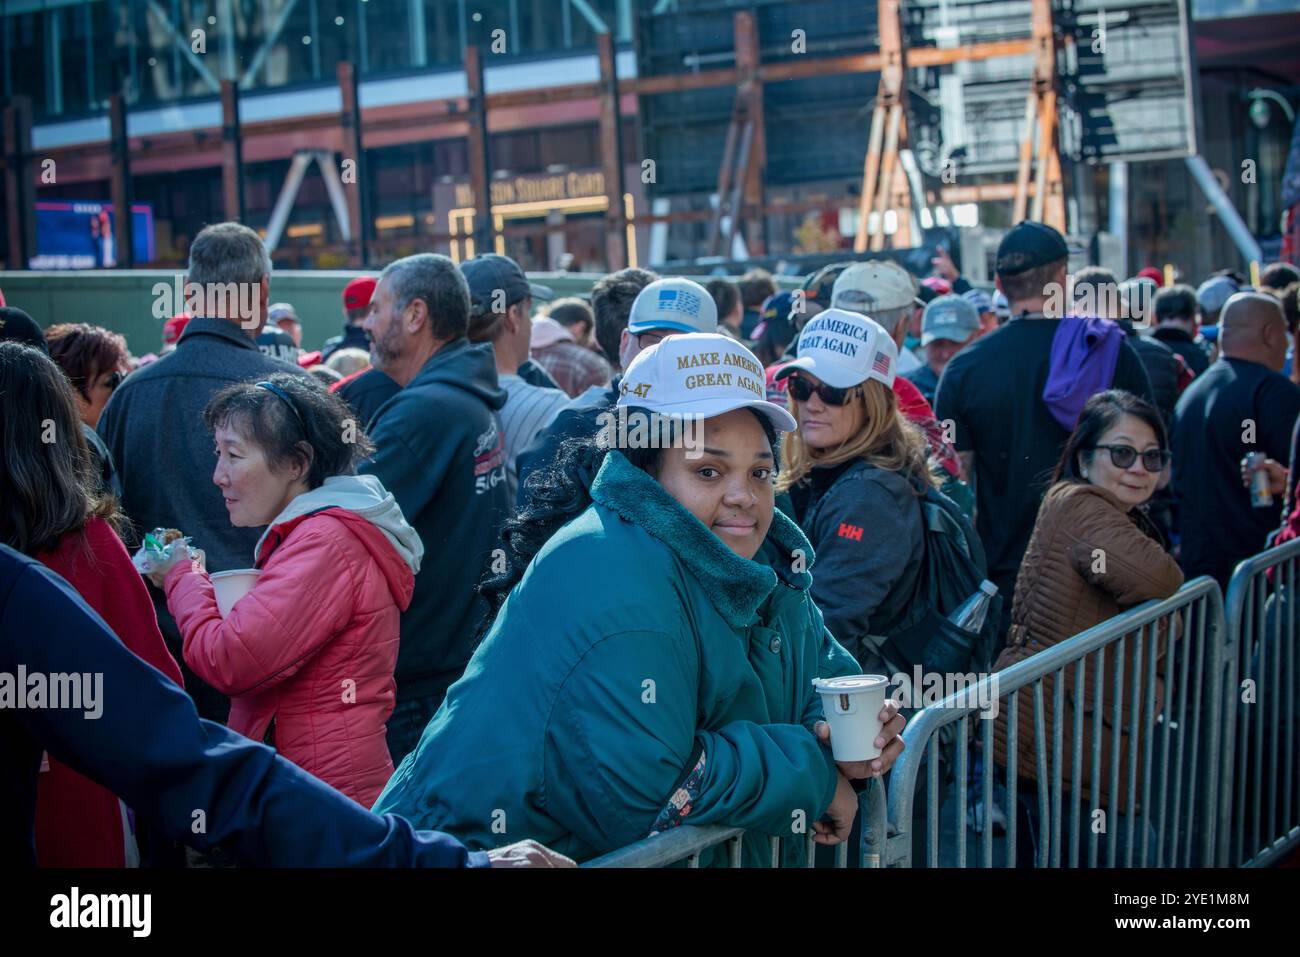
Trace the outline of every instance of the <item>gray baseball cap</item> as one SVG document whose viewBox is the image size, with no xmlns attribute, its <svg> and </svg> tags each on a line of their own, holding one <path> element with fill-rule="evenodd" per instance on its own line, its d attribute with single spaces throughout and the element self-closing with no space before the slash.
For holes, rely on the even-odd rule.
<svg viewBox="0 0 1300 957">
<path fill-rule="evenodd" d="M 1239 291 L 1237 284 L 1231 279 L 1225 276 L 1217 276 L 1204 281 L 1197 289 L 1196 296 L 1199 307 L 1205 313 L 1216 313 L 1222 310 L 1223 306 L 1231 296 Z"/>
<path fill-rule="evenodd" d="M 921 343 L 923 347 L 937 340 L 947 340 L 955 342 L 965 342 L 980 328 L 979 313 L 971 302 L 959 295 L 948 294 L 938 297 L 927 304 L 923 313 Z"/>
</svg>

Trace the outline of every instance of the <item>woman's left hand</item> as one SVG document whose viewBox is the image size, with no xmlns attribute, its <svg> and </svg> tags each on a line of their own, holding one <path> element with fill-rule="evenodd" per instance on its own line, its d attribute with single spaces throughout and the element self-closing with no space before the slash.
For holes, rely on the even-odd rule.
<svg viewBox="0 0 1300 957">
<path fill-rule="evenodd" d="M 147 574 L 150 581 L 160 589 L 164 589 L 164 583 L 168 573 L 179 563 L 191 563 L 193 571 L 206 571 L 206 561 L 204 551 L 197 549 L 193 549 L 193 557 L 182 548 L 175 548 L 172 557 L 164 563 L 155 564 Z"/>
<path fill-rule="evenodd" d="M 901 733 L 906 723 L 906 718 L 899 713 L 899 705 L 894 699 L 887 699 L 878 716 L 882 723 L 882 729 L 874 744 L 883 751 L 879 757 L 871 760 L 851 762 L 836 762 L 840 772 L 850 780 L 860 780 L 873 777 L 880 777 L 890 770 L 904 749 Z M 830 728 L 827 722 L 819 721 L 815 726 L 816 735 L 823 744 L 830 745 Z"/>
</svg>

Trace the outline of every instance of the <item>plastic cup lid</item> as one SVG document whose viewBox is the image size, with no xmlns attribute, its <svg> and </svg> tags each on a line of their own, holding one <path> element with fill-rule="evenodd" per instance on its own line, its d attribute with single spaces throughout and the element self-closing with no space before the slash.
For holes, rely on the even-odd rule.
<svg viewBox="0 0 1300 957">
<path fill-rule="evenodd" d="M 881 675 L 857 675 L 825 679 L 817 678 L 812 681 L 817 691 L 824 693 L 848 694 L 865 692 L 874 690 L 880 686 L 888 683 L 888 678 Z"/>
</svg>

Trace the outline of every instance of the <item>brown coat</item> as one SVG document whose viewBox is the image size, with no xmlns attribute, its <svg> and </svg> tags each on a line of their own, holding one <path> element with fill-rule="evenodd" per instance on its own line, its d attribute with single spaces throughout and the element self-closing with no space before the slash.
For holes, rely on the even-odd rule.
<svg viewBox="0 0 1300 957">
<path fill-rule="evenodd" d="M 996 672 L 1073 636 L 1147 600 L 1168 598 L 1178 590 L 1184 577 L 1176 562 L 1115 496 L 1100 487 L 1084 483 L 1057 482 L 1044 498 L 1017 580 L 1008 644 L 994 665 Z M 1019 691 L 1017 709 L 1017 769 L 1021 779 L 1037 779 L 1033 682 Z M 1124 655 L 1119 791 L 1114 811 L 1126 810 L 1130 732 L 1133 640 L 1129 638 Z M 1108 807 L 1112 729 L 1114 645 L 1104 651 L 1101 785 L 1102 807 Z M 1086 662 L 1083 693 L 1082 798 L 1090 801 L 1095 653 Z M 1071 792 L 1073 751 L 1075 665 L 1066 668 L 1062 707 L 1063 788 Z M 1042 680 L 1048 781 L 1054 780 L 1052 737 L 1054 679 Z M 995 754 L 999 765 L 1006 767 L 1006 715 L 1000 715 L 994 726 Z M 1143 687 L 1152 649 L 1148 633 L 1142 646 Z M 1163 703 L 1163 680 L 1156 678 L 1155 714 Z M 1143 753 L 1139 752 L 1137 802 L 1141 803 Z M 1156 654 L 1163 660 L 1166 644 L 1163 628 Z M 1139 724 L 1145 720 L 1145 701 L 1139 701 Z"/>
</svg>

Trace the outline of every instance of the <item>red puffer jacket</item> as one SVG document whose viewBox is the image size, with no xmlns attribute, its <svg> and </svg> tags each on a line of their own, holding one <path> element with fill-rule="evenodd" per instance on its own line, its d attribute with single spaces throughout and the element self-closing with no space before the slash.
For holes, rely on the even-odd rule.
<svg viewBox="0 0 1300 957">
<path fill-rule="evenodd" d="M 394 770 L 386 743 L 385 723 L 394 707 L 400 612 L 409 606 L 414 584 L 410 550 L 403 555 L 371 517 L 337 506 L 311 512 L 305 499 L 319 499 L 323 488 L 298 497 L 259 542 L 258 565 L 262 572 L 253 589 L 237 602 L 226 619 L 220 617 L 209 575 L 182 561 L 165 578 L 167 600 L 184 640 L 184 659 L 197 675 L 232 698 L 229 727 L 251 738 L 261 741 L 274 718 L 274 745 L 287 758 L 368 808 L 372 805 Z M 413 541 L 417 569 L 420 542 L 397 510 L 396 520 Z M 396 503 L 379 487 L 394 511 Z"/>
<path fill-rule="evenodd" d="M 152 600 L 123 543 L 104 519 L 92 516 L 81 532 L 63 535 L 56 548 L 36 555 L 36 559 L 66 579 L 93 610 L 99 614 L 129 650 L 180 686 L 183 682 L 179 666 L 169 653 L 159 629 Z M 48 758 L 48 770 L 39 776 L 35 827 L 37 860 L 40 867 L 122 867 L 126 862 L 124 829 L 120 803 L 115 794 L 53 758 Z M 98 705 L 109 708 L 114 704 L 101 701 Z"/>
</svg>

